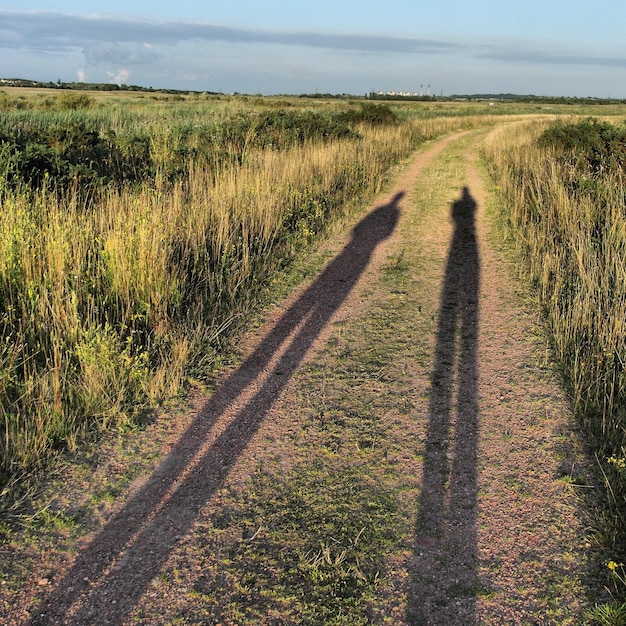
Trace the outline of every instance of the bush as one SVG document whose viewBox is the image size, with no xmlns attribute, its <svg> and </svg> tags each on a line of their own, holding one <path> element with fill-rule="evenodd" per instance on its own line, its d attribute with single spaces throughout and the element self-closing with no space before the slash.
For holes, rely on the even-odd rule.
<svg viewBox="0 0 626 626">
<path fill-rule="evenodd" d="M 226 122 L 215 131 L 214 146 L 226 154 L 234 154 L 240 162 L 246 150 L 254 147 L 267 148 L 281 150 L 310 141 L 326 141 L 343 138 L 354 138 L 358 135 L 343 121 L 338 116 L 326 115 L 309 111 L 289 111 L 281 109 L 269 110 L 254 114 L 249 113 L 241 114 Z"/>
<path fill-rule="evenodd" d="M 354 124 L 361 123 L 372 125 L 376 125 L 395 124 L 399 121 L 397 116 L 389 106 L 384 104 L 378 105 L 371 103 L 362 103 L 359 109 L 352 109 L 340 115 L 340 119 L 346 123 Z"/>
<path fill-rule="evenodd" d="M 95 100 L 85 93 L 70 91 L 66 91 L 57 98 L 57 106 L 62 109 L 77 110 L 91 107 Z"/>
<path fill-rule="evenodd" d="M 554 150 L 562 162 L 568 162 L 584 172 L 597 176 L 600 172 L 617 169 L 624 171 L 626 163 L 626 128 L 603 122 L 592 118 L 575 123 L 557 124 L 546 129 L 538 140 L 539 147 Z"/>
<path fill-rule="evenodd" d="M 64 191 L 81 186 L 105 185 L 109 183 L 121 184 L 143 179 L 153 173 L 148 137 L 131 136 L 118 140 L 114 133 L 101 134 L 95 125 L 77 121 L 56 124 L 37 125 L 33 122 L 24 124 L 18 131 L 0 127 L 0 176 L 12 188 L 27 186 L 33 189 L 40 189 L 45 186 Z"/>
</svg>

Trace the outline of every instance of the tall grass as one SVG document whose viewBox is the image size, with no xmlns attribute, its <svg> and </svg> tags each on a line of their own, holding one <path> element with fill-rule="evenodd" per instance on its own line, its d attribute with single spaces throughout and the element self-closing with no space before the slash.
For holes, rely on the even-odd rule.
<svg viewBox="0 0 626 626">
<path fill-rule="evenodd" d="M 132 428 L 147 408 L 178 392 L 187 375 L 207 372 L 229 332 L 242 323 L 271 283 L 271 277 L 317 237 L 332 220 L 382 187 L 393 165 L 411 153 L 420 142 L 469 124 L 468 119 L 396 120 L 392 123 L 373 123 L 353 114 L 345 117 L 350 131 L 333 130 L 341 118 L 326 120 L 305 110 L 300 117 L 282 113 L 270 117 L 256 106 L 248 106 L 248 116 L 200 101 L 194 109 L 190 103 L 148 105 L 123 113 L 116 106 L 63 111 L 10 111 L 0 115 L 2 145 L 11 167 L 0 181 L 0 488 L 8 505 L 10 486 L 47 463 L 56 450 L 72 448 L 92 432 L 112 427 Z M 149 168 L 140 176 L 128 176 L 129 168 L 116 170 L 133 138 L 147 141 Z M 51 168 L 48 175 L 26 180 L 18 177 L 25 149 L 35 141 L 46 158 L 34 165 Z M 93 148 L 105 159 L 117 154 L 116 163 L 82 163 L 90 175 L 73 179 L 75 154 L 81 158 Z M 82 129 L 77 141 L 50 146 L 50 127 L 56 142 L 59 129 Z M 29 139 L 21 144 L 6 131 L 12 127 Z"/>
<path fill-rule="evenodd" d="M 575 409 L 586 427 L 590 443 L 598 458 L 606 481 L 610 504 L 607 514 L 607 549 L 612 558 L 626 555 L 626 309 L 626 200 L 624 191 L 626 130 L 603 123 L 579 121 L 571 124 L 563 122 L 551 126 L 532 122 L 493 133 L 485 148 L 485 154 L 506 204 L 504 214 L 513 239 L 523 256 L 529 275 L 536 287 L 550 326 L 554 347 L 569 386 Z"/>
</svg>

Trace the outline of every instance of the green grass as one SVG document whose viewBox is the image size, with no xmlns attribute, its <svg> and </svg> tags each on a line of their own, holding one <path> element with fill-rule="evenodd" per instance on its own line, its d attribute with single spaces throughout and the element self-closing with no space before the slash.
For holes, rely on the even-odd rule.
<svg viewBox="0 0 626 626">
<path fill-rule="evenodd" d="M 285 623 L 293 619 L 294 623 L 323 624 L 368 623 L 363 611 L 363 599 L 373 593 L 381 573 L 379 568 L 388 547 L 397 539 L 396 504 L 391 495 L 362 474 L 358 467 L 345 467 L 330 455 L 322 455 L 315 463 L 295 466 L 288 475 L 268 477 L 263 471 L 256 474 L 248 490 L 234 506 L 218 512 L 213 521 L 214 533 L 219 534 L 220 527 L 240 529 L 241 538 L 220 554 L 219 562 L 196 582 L 192 592 L 215 618 L 230 623 L 253 624 L 275 614 Z M 208 542 L 204 549 L 204 558 L 211 564 L 212 543 Z"/>
<path fill-rule="evenodd" d="M 588 617 L 591 623 L 600 626 L 623 626 L 626 622 L 626 603 L 621 603 L 615 602 L 597 606 L 589 613 Z"/>
</svg>

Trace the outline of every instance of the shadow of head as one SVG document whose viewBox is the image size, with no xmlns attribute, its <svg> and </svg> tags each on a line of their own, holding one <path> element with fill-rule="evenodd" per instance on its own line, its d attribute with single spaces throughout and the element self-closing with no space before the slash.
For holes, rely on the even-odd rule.
<svg viewBox="0 0 626 626">
<path fill-rule="evenodd" d="M 452 218 L 457 225 L 463 225 L 465 226 L 473 224 L 474 220 L 474 216 L 477 209 L 477 204 L 467 187 L 463 187 L 461 198 L 453 203 L 451 212 Z"/>
<path fill-rule="evenodd" d="M 405 196 L 405 192 L 401 191 L 394 196 L 390 202 L 375 209 L 356 225 L 352 231 L 352 237 L 354 241 L 363 239 L 367 239 L 368 243 L 375 244 L 389 237 L 393 232 L 399 220 L 400 214 L 399 202 Z"/>
</svg>

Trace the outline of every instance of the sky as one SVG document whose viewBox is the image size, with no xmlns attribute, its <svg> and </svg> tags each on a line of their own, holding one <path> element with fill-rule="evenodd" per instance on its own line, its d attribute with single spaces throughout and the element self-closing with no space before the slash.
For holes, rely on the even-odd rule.
<svg viewBox="0 0 626 626">
<path fill-rule="evenodd" d="M 626 98 L 626 0 L 414 0 L 318 0 L 301 3 L 296 0 L 255 1 L 251 0 L 110 0 L 101 3 L 90 0 L 0 0 L 0 77 L 52 81 L 112 82 L 159 88 L 255 94 L 289 94 L 322 93 L 363 95 L 373 91 L 397 91 L 438 95 L 490 93 L 508 93 L 558 96 Z"/>
</svg>

